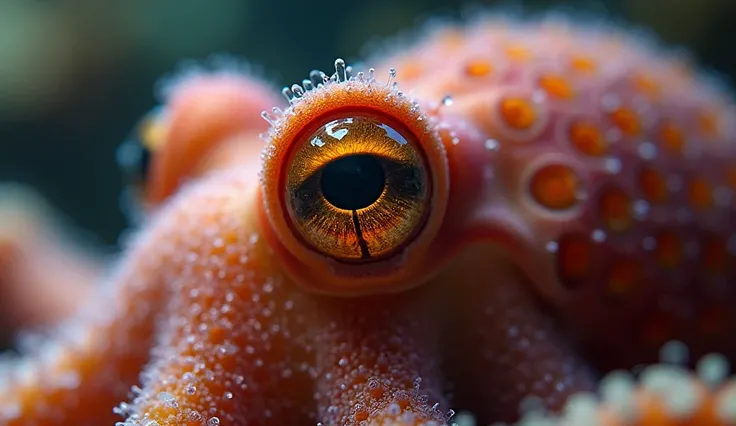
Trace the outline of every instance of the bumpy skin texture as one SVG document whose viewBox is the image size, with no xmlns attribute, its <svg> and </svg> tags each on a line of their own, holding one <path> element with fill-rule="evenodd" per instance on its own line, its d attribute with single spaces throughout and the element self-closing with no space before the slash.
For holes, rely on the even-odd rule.
<svg viewBox="0 0 736 426">
<path fill-rule="evenodd" d="M 733 303 L 733 253 L 729 244 L 734 140 L 730 99 L 677 58 L 613 30 L 592 27 L 587 30 L 552 22 L 518 23 L 500 19 L 433 31 L 417 45 L 372 61 L 381 74 L 396 66 L 399 86 L 345 69 L 339 60 L 332 79 L 313 73 L 309 82 L 286 91 L 289 107 L 265 116 L 271 125 L 262 159 L 253 155 L 257 132 L 250 119 L 200 140 L 219 161 L 200 166 L 211 171 L 180 188 L 171 185 L 156 200 L 176 195 L 156 210 L 130 246 L 101 297 L 66 330 L 66 336 L 23 360 L 0 390 L 0 420 L 7 425 L 98 424 L 117 420 L 111 407 L 131 425 L 441 425 L 450 422 L 451 408 L 471 410 L 480 423 L 516 420 L 523 397 L 536 396 L 547 408 L 558 409 L 573 401 L 563 419 L 527 416 L 528 424 L 736 424 L 733 380 L 726 382 L 725 359 L 734 360 L 734 312 L 720 309 Z M 380 262 L 346 265 L 324 257 L 303 243 L 284 210 L 282 177 L 293 149 L 304 148 L 307 132 L 338 112 L 342 118 L 360 111 L 403 130 L 425 156 L 432 188 L 426 224 L 398 255 Z M 696 377 L 671 368 L 644 376 L 638 389 L 633 381 L 603 381 L 601 405 L 572 394 L 597 389 L 598 373 L 654 361 L 661 344 L 670 339 L 681 339 L 695 356 L 718 350 L 724 359 L 708 359 Z M 215 76 L 182 79 L 170 98 L 192 92 L 214 111 L 224 111 L 206 89 Z M 239 112 L 264 103 L 264 91 L 245 75 L 243 85 L 231 85 Z M 187 120 L 166 125 L 217 126 L 218 120 L 200 121 L 184 97 L 167 105 L 170 116 L 187 116 Z M 196 165 L 166 176 L 167 183 L 198 175 Z M 170 131 L 166 145 L 187 139 Z"/>
</svg>

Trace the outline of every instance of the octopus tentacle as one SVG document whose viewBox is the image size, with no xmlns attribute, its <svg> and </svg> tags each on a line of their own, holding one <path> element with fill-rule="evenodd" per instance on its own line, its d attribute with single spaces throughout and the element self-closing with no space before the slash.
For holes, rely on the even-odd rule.
<svg viewBox="0 0 736 426">
<path fill-rule="evenodd" d="M 374 300 L 338 300 L 321 297 L 319 301 L 321 325 L 313 330 L 316 345 L 318 381 L 315 385 L 319 417 L 325 425 L 437 425 L 445 424 L 447 416 L 439 407 L 445 407 L 447 402 L 442 388 L 443 380 L 439 364 L 441 344 L 432 331 L 437 328 L 437 318 L 427 314 L 426 303 L 437 303 L 436 295 L 421 289 L 410 293 Z"/>
<path fill-rule="evenodd" d="M 310 413 L 305 409 L 312 398 L 306 388 L 310 371 L 301 367 L 311 364 L 309 354 L 299 348 L 300 337 L 311 324 L 308 314 L 311 304 L 292 286 L 286 285 L 273 263 L 250 209 L 244 207 L 253 200 L 257 184 L 254 172 L 230 177 L 218 174 L 216 179 L 202 183 L 191 196 L 199 207 L 188 206 L 180 211 L 187 218 L 177 226 L 184 239 L 178 257 L 160 267 L 171 272 L 170 299 L 164 308 L 165 318 L 159 325 L 159 337 L 149 366 L 143 374 L 142 390 L 127 408 L 128 424 L 148 424 L 153 421 L 159 424 L 303 424 Z"/>
<path fill-rule="evenodd" d="M 42 329 L 53 325 L 77 312 L 92 292 L 92 284 L 104 273 L 106 261 L 87 247 L 83 246 L 66 224 L 42 196 L 24 185 L 12 183 L 1 183 L 0 188 L 0 322 L 4 333 L 14 334 L 20 331 Z"/>
<path fill-rule="evenodd" d="M 180 233 L 181 226 L 187 223 L 185 211 L 195 207 L 198 197 L 182 199 L 163 212 L 164 220 L 155 220 L 133 241 L 131 252 L 121 260 L 112 276 L 81 314 L 59 328 L 58 333 L 61 337 L 47 343 L 35 352 L 2 367 L 8 379 L 0 383 L 0 420 L 6 425 L 85 423 L 95 421 L 114 421 L 118 416 L 111 409 L 127 396 L 131 386 L 137 383 L 139 374 L 148 359 L 148 353 L 155 341 L 158 321 L 170 296 L 171 287 L 167 284 L 175 280 L 177 271 L 165 268 L 181 255 L 180 247 L 186 247 L 186 236 Z"/>
</svg>

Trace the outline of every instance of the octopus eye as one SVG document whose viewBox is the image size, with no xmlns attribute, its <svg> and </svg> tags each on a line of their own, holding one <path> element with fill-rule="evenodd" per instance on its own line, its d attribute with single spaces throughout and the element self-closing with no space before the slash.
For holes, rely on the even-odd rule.
<svg viewBox="0 0 736 426">
<path fill-rule="evenodd" d="M 421 229 L 425 220 L 429 189 L 428 171 L 415 137 L 400 125 L 368 114 L 337 118 L 322 124 L 295 145 L 285 179 L 285 203 L 294 228 L 301 237 L 318 252 L 340 261 L 371 261 L 387 257 L 404 247 Z"/>
<path fill-rule="evenodd" d="M 303 82 L 281 90 L 289 103 L 287 110 L 276 108 L 261 115 L 270 125 L 262 158 L 261 185 L 262 207 L 259 211 L 265 236 L 287 275 L 306 290 L 331 295 L 353 296 L 406 290 L 424 282 L 430 273 L 425 265 L 441 244 L 439 234 L 449 197 L 449 175 L 447 155 L 442 137 L 432 118 L 433 109 L 424 110 L 423 105 L 399 91 L 395 69 L 389 69 L 387 81 L 379 81 L 373 69 L 354 74 L 342 59 L 337 59 L 333 76 L 313 70 Z"/>
<path fill-rule="evenodd" d="M 125 175 L 128 184 L 138 190 L 144 187 L 149 177 L 151 159 L 163 145 L 165 138 L 165 129 L 163 109 L 158 107 L 153 109 L 142 118 L 135 126 L 128 137 L 120 146 L 117 153 L 118 164 Z"/>
</svg>

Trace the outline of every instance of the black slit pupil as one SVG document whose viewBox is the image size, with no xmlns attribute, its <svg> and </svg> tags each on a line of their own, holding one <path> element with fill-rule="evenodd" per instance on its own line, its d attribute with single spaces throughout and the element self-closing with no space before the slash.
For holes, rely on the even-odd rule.
<svg viewBox="0 0 736 426">
<path fill-rule="evenodd" d="M 379 160 L 373 155 L 360 154 L 344 157 L 331 162 L 323 167 L 320 180 L 320 186 L 324 197 L 329 203 L 338 208 L 346 210 L 356 210 L 368 207 L 374 203 L 380 196 L 384 189 L 386 182 L 385 172 Z"/>
</svg>

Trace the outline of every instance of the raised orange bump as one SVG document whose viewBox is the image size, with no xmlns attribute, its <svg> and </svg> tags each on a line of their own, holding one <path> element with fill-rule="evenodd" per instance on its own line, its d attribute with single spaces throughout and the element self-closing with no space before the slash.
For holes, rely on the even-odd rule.
<svg viewBox="0 0 736 426">
<path fill-rule="evenodd" d="M 657 204 L 662 204 L 668 201 L 669 195 L 669 191 L 666 180 L 662 173 L 652 168 L 647 167 L 642 170 L 639 175 L 639 186 L 647 201 Z"/>
<path fill-rule="evenodd" d="M 683 242 L 681 237 L 673 231 L 665 230 L 660 233 L 656 238 L 655 256 L 660 266 L 670 269 L 680 266 L 683 255 Z"/>
<path fill-rule="evenodd" d="M 686 140 L 683 132 L 676 124 L 670 121 L 665 121 L 659 129 L 659 137 L 660 145 L 666 153 L 672 156 L 681 157 L 686 143 Z"/>
<path fill-rule="evenodd" d="M 539 82 L 540 87 L 548 94 L 553 97 L 556 98 L 568 100 L 574 98 L 574 91 L 570 82 L 561 75 L 553 74 L 548 74 L 540 77 Z"/>
<path fill-rule="evenodd" d="M 483 77 L 489 75 L 493 72 L 493 68 L 490 62 L 484 60 L 476 59 L 468 62 L 465 66 L 465 74 L 471 77 Z"/>
<path fill-rule="evenodd" d="M 570 67 L 576 71 L 588 74 L 592 74 L 598 70 L 598 63 L 593 59 L 589 57 L 581 55 L 574 55 L 570 60 Z"/>
<path fill-rule="evenodd" d="M 626 107 L 620 107 L 609 113 L 609 117 L 616 127 L 620 129 L 625 136 L 630 137 L 639 136 L 643 130 L 639 116 L 632 110 Z"/>
<path fill-rule="evenodd" d="M 606 155 L 609 151 L 608 144 L 598 126 L 590 121 L 582 120 L 571 123 L 569 130 L 569 137 L 572 144 L 578 151 L 589 156 L 600 157 Z"/>
<path fill-rule="evenodd" d="M 608 229 L 617 232 L 622 232 L 630 229 L 633 223 L 632 208 L 632 201 L 630 196 L 620 188 L 616 187 L 605 190 L 601 196 L 600 203 L 600 214 L 604 223 Z"/>
<path fill-rule="evenodd" d="M 531 51 L 526 47 L 522 45 L 514 44 L 516 45 L 510 45 L 506 47 L 505 52 L 508 58 L 514 61 L 522 62 L 531 59 Z"/>
<path fill-rule="evenodd" d="M 657 99 L 661 94 L 661 88 L 658 82 L 651 76 L 647 74 L 641 73 L 635 73 L 632 79 L 632 83 L 635 90 L 644 95 L 652 99 Z"/>
<path fill-rule="evenodd" d="M 562 210 L 569 209 L 577 205 L 580 191 L 582 188 L 582 183 L 579 177 L 570 166 L 559 164 L 551 164 L 542 167 L 533 174 L 529 183 L 529 188 L 532 198 L 539 204 L 544 207 L 554 210 Z"/>
<path fill-rule="evenodd" d="M 506 97 L 500 103 L 500 112 L 503 122 L 514 130 L 526 130 L 530 128 L 535 124 L 538 115 L 535 107 L 528 99 L 517 97 Z"/>
<path fill-rule="evenodd" d="M 688 183 L 687 192 L 688 201 L 693 208 L 697 210 L 704 210 L 710 208 L 713 203 L 713 189 L 710 183 L 705 178 L 699 177 L 695 177 Z"/>
<path fill-rule="evenodd" d="M 718 136 L 720 121 L 717 112 L 710 110 L 704 110 L 697 113 L 695 117 L 699 132 L 704 136 L 709 139 L 714 138 Z"/>
</svg>

